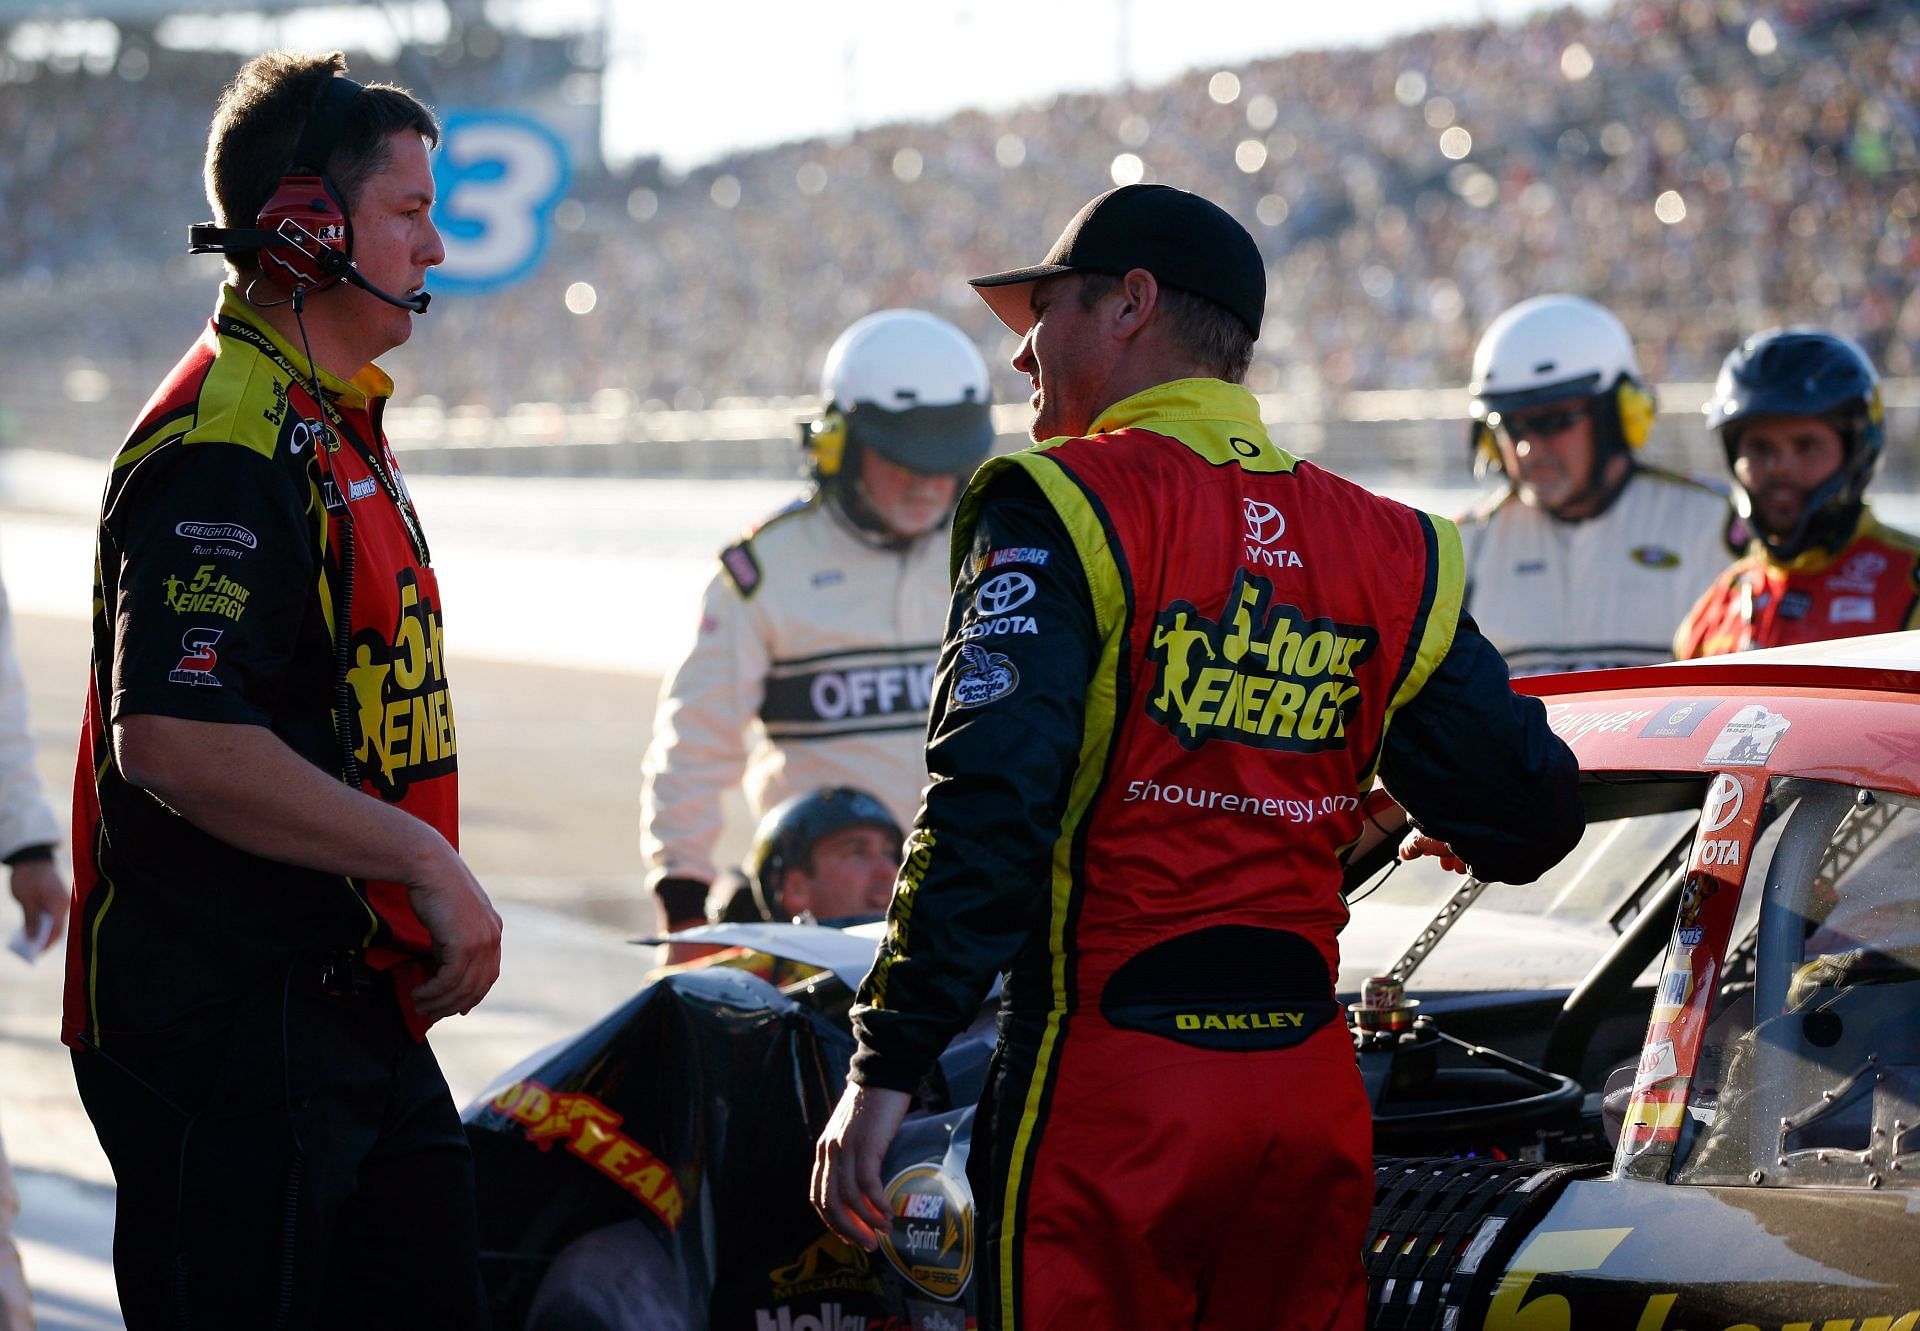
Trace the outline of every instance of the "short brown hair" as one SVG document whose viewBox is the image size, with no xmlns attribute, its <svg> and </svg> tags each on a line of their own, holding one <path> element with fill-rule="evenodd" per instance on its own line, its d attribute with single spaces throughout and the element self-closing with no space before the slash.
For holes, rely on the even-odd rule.
<svg viewBox="0 0 1920 1331">
<path fill-rule="evenodd" d="M 1247 326 L 1236 316 L 1213 301 L 1182 289 L 1163 285 L 1159 287 L 1160 310 L 1168 322 L 1169 336 L 1175 347 L 1212 376 L 1236 384 L 1243 382 L 1251 362 L 1254 338 Z M 1121 286 L 1122 277 L 1103 273 L 1087 273 L 1082 275 L 1078 298 L 1080 307 L 1087 311 Z"/>
<path fill-rule="evenodd" d="M 205 189 L 219 227 L 250 228 L 290 167 L 301 136 L 329 81 L 347 70 L 344 53 L 315 56 L 278 51 L 259 55 L 242 66 L 222 94 L 210 129 L 204 167 Z M 367 84 L 347 108 L 338 138 L 322 167 L 351 213 L 367 180 L 389 167 L 391 135 L 408 130 L 418 133 L 430 145 L 439 143 L 440 129 L 434 114 L 408 91 L 390 84 Z M 255 267 L 254 254 L 241 253 L 228 256 L 236 271 Z"/>
</svg>

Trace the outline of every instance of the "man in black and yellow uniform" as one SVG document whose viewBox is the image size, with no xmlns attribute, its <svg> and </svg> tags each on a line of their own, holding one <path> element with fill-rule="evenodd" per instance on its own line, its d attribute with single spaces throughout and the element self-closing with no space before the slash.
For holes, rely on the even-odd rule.
<svg viewBox="0 0 1920 1331">
<path fill-rule="evenodd" d="M 1368 1108 L 1335 999 L 1341 853 L 1361 834 L 1360 801 L 1379 772 L 1419 822 L 1488 880 L 1529 881 L 1573 847 L 1582 826 L 1573 755 L 1548 731 L 1542 706 L 1511 692 L 1503 662 L 1461 613 L 1461 545 L 1452 524 L 1377 497 L 1273 446 L 1240 386 L 1264 305 L 1264 265 L 1246 230 L 1206 200 L 1163 186 L 1129 186 L 1090 202 L 1041 265 L 975 282 L 1023 344 L 1013 364 L 1034 381 L 1038 448 L 986 465 L 957 515 L 954 598 L 935 691 L 928 799 L 909 838 L 881 950 L 852 1014 L 859 1043 L 848 1089 L 816 1154 L 815 1203 L 837 1232 L 867 1247 L 890 1221 L 879 1163 L 918 1079 L 1004 970 L 1000 1045 L 975 1125 L 969 1171 L 979 1217 L 982 1327 L 1359 1327 L 1365 1305 L 1360 1246 L 1372 1196 Z"/>
<path fill-rule="evenodd" d="M 228 253 L 233 277 L 210 324 L 154 396 L 112 466 L 98 531 L 92 671 L 76 779 L 74 896 L 64 1028 L 80 1092 L 117 1178 L 115 1270 L 128 1329 L 347 1325 L 465 1328 L 481 1325 L 472 1173 L 462 1128 L 424 1031 L 435 1020 L 478 1004 L 498 975 L 500 920 L 457 852 L 457 739 L 443 653 L 441 599 L 423 534 L 380 424 L 391 382 L 372 359 L 408 340 L 426 271 L 445 257 L 431 217 L 433 114 L 402 89 L 339 78 L 342 58 L 274 54 L 248 62 L 224 94 L 208 145 L 207 183 L 221 225 L 196 229 L 196 245 Z"/>
</svg>

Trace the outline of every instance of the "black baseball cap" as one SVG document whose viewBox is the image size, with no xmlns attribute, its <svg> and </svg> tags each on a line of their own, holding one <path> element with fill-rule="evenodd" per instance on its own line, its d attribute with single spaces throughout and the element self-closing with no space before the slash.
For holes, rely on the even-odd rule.
<svg viewBox="0 0 1920 1331">
<path fill-rule="evenodd" d="M 1252 237 L 1238 221 L 1217 205 L 1193 193 L 1162 184 L 1132 184 L 1113 189 L 1094 198 L 1077 213 L 1040 264 L 969 280 L 996 315 L 1013 331 L 1023 336 L 1035 322 L 1029 303 L 1032 285 L 1043 279 L 1067 273 L 1123 274 L 1143 268 L 1163 284 L 1199 295 L 1227 309 L 1258 337 L 1266 298 L 1266 266 Z"/>
</svg>

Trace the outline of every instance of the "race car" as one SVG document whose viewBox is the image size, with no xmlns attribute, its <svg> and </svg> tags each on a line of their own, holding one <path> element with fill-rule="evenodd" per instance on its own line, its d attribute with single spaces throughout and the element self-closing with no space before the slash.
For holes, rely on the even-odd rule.
<svg viewBox="0 0 1920 1331">
<path fill-rule="evenodd" d="M 1368 1251 L 1371 1327 L 1503 1331 L 1718 1331 L 1735 1328 L 1911 1331 L 1920 1326 L 1920 1179 L 1920 634 L 1901 634 L 1674 665 L 1523 680 L 1580 759 L 1589 829 L 1577 852 L 1535 885 L 1489 886 L 1394 856 L 1406 818 L 1380 790 L 1369 800 L 1369 832 L 1350 856 L 1341 984 L 1375 1115 L 1377 1197 Z M 478 1170 L 488 1290 L 501 1328 L 714 1328 L 718 1331 L 953 1331 L 974 1325 L 972 1216 L 964 1169 L 972 1111 L 990 1050 L 992 1000 L 927 1080 L 886 1164 L 894 1225 L 873 1257 L 827 1234 L 805 1201 L 813 1142 L 840 1092 L 852 1046 L 845 1014 L 878 932 L 745 924 L 708 930 L 738 961 L 661 973 L 599 1025 L 505 1077 L 466 1112 Z"/>
</svg>

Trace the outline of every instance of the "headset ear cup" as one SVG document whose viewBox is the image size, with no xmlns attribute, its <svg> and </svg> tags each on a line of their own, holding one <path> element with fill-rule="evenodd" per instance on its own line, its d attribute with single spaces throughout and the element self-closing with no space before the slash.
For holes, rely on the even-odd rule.
<svg viewBox="0 0 1920 1331">
<path fill-rule="evenodd" d="M 817 420 L 810 424 L 807 435 L 807 448 L 811 456 L 814 473 L 821 479 L 828 479 L 838 474 L 843 466 L 848 425 L 842 412 L 830 408 Z"/>
<path fill-rule="evenodd" d="M 289 175 L 282 178 L 277 189 L 262 208 L 256 224 L 259 229 L 280 232 L 286 223 L 310 239 L 304 244 L 289 243 L 265 247 L 258 252 L 261 264 L 272 276 L 311 290 L 321 290 L 339 280 L 351 259 L 351 225 L 341 199 L 329 178 L 321 175 Z"/>
<path fill-rule="evenodd" d="M 1474 420 L 1471 425 L 1471 446 L 1477 464 L 1491 464 L 1491 469 L 1498 470 L 1502 465 L 1499 450 L 1491 429 L 1482 420 Z"/>
<path fill-rule="evenodd" d="M 1628 447 L 1637 449 L 1644 446 L 1651 432 L 1656 412 L 1655 402 L 1651 394 L 1634 379 L 1623 377 L 1616 390 L 1616 403 L 1622 438 Z"/>
</svg>

